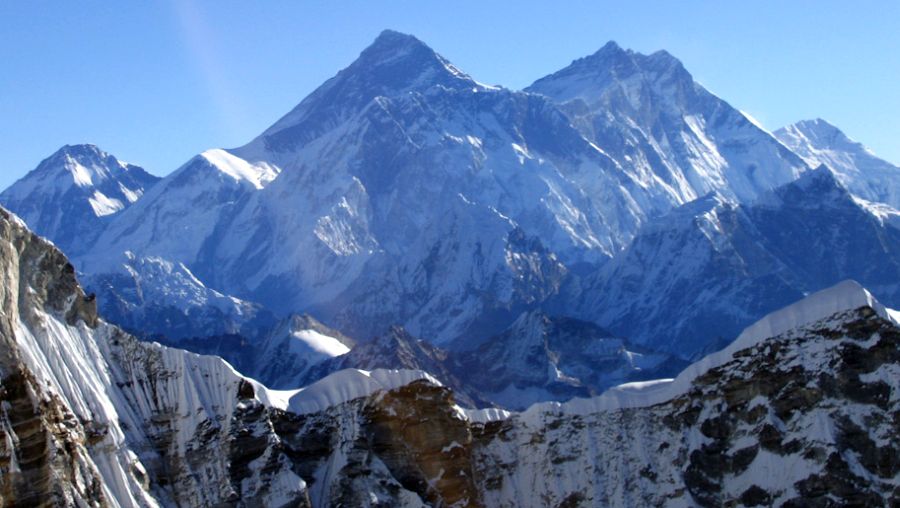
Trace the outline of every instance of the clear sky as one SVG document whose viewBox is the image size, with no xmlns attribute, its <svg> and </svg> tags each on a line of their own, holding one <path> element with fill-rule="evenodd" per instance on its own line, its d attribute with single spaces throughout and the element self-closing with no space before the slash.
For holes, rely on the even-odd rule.
<svg viewBox="0 0 900 508">
<path fill-rule="evenodd" d="M 900 1 L 844 1 L 544 1 L 311 1 L 166 0 L 145 2 L 7 0 L 0 2 L 0 186 L 5 188 L 62 145 L 87 142 L 160 175 L 166 175 L 195 154 L 212 147 L 236 147 L 250 140 L 353 59 L 386 27 L 414 34 L 479 81 L 519 89 L 612 41 L 645 53 L 664 48 L 682 60 L 698 81 L 772 130 L 800 119 L 822 117 L 893 162 L 900 163 Z"/>
</svg>

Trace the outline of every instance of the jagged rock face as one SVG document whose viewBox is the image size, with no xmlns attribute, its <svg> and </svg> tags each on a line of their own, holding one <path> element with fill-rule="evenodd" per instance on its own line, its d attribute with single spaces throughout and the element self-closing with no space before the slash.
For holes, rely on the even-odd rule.
<svg viewBox="0 0 900 508">
<path fill-rule="evenodd" d="M 566 406 L 538 406 L 505 419 L 480 423 L 464 420 L 452 411 L 447 390 L 421 383 L 390 394 L 357 401 L 306 418 L 290 440 L 297 445 L 328 436 L 327 444 L 301 460 L 301 470 L 316 471 L 312 488 L 314 505 L 322 506 L 351 498 L 350 491 L 399 484 L 388 504 L 410 503 L 399 495 L 411 491 L 431 505 L 447 505 L 464 497 L 468 505 L 498 506 L 820 506 L 842 505 L 889 506 L 900 497 L 900 469 L 897 422 L 900 417 L 900 328 L 864 306 L 790 331 L 735 353 L 730 360 L 699 375 L 685 392 L 660 404 L 619 409 L 578 411 Z"/>
<path fill-rule="evenodd" d="M 2 411 L 0 415 L 0 491 L 4 505 L 89 506 L 208 506 L 213 505 L 308 504 L 304 481 L 292 472 L 272 430 L 268 410 L 254 386 L 221 360 L 141 342 L 98 319 L 94 297 L 86 296 L 76 281 L 74 269 L 58 249 L 28 231 L 17 218 L 0 209 L 0 341 L 4 342 L 0 359 Z"/>
<path fill-rule="evenodd" d="M 609 504 L 656 505 L 669 504 L 710 506 L 767 504 L 808 506 L 806 503 L 880 505 L 897 496 L 897 468 L 887 456 L 895 451 L 897 399 L 890 395 L 898 343 L 898 330 L 866 307 L 835 318 L 841 324 L 819 323 L 736 354 L 735 359 L 698 377 L 688 393 L 662 405 L 571 418 L 552 414 L 541 415 L 540 424 L 516 425 L 516 421 L 485 428 L 486 452 L 478 462 L 492 464 L 488 478 L 490 504 L 501 507 L 521 481 L 535 481 L 534 497 L 546 494 L 556 503 L 575 498 L 587 505 Z M 545 467 L 571 479 L 566 473 L 591 468 L 596 482 L 577 481 L 560 489 L 552 475 L 543 478 L 538 472 Z M 538 505 L 519 497 L 513 503 Z M 597 457 L 583 450 L 604 450 Z"/>
<path fill-rule="evenodd" d="M 85 251 L 101 233 L 114 215 L 129 207 L 141 197 L 145 191 L 154 185 L 159 179 L 137 166 L 125 163 L 91 145 L 67 145 L 46 159 L 35 169 L 0 194 L 0 204 L 16 213 L 28 223 L 30 228 L 42 235 L 50 238 L 70 255 Z"/>
<path fill-rule="evenodd" d="M 295 467 L 308 482 L 313 506 L 481 506 L 473 469 L 471 450 L 473 437 L 468 424 L 456 410 L 451 391 L 423 380 L 389 392 L 361 399 L 308 416 L 298 416 L 283 412 L 283 420 L 276 421 L 275 428 L 295 459 Z"/>
<path fill-rule="evenodd" d="M 89 457 L 87 449 L 89 433 L 56 395 L 47 391 L 31 371 L 24 366 L 16 342 L 17 319 L 35 320 L 37 312 L 47 310 L 62 313 L 72 320 L 83 318 L 96 323 L 96 315 L 74 282 L 74 269 L 59 252 L 29 233 L 17 219 L 4 210 L 0 209 L 0 260 L 0 301 L 3 305 L 0 320 L 0 376 L 0 399 L 2 406 L 0 417 L 0 503 L 11 506 L 49 506 L 71 504 L 77 499 L 88 501 L 90 506 L 104 506 L 108 495 L 100 486 L 100 477 Z M 69 295 L 74 296 L 74 302 L 66 300 Z"/>
</svg>

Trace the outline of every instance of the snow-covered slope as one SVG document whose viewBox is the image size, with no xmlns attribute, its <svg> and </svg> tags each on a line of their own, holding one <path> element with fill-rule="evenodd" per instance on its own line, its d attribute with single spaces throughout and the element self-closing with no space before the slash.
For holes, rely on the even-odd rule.
<svg viewBox="0 0 900 508">
<path fill-rule="evenodd" d="M 801 121 L 773 132 L 778 139 L 814 167 L 823 164 L 831 170 L 841 184 L 856 196 L 866 201 L 886 204 L 895 210 L 900 209 L 900 167 L 879 158 L 862 144 L 849 138 L 836 127 L 821 119 Z"/>
<path fill-rule="evenodd" d="M 66 145 L 40 163 L 37 167 L 0 194 L 0 203 L 24 219 L 35 232 L 50 238 L 70 255 L 86 250 L 99 235 L 111 217 L 134 204 L 159 179 L 137 166 L 123 162 L 92 145 Z"/>
<path fill-rule="evenodd" d="M 288 412 L 302 415 L 327 411 L 331 408 L 348 402 L 384 393 L 420 381 L 437 386 L 441 386 L 440 382 L 425 372 L 413 370 L 396 370 L 378 369 L 371 371 L 356 369 L 345 369 L 336 372 L 299 390 L 288 392 L 290 396 L 284 399 L 286 403 L 283 408 Z"/>
<path fill-rule="evenodd" d="M 859 280 L 892 305 L 900 302 L 900 236 L 895 228 L 886 225 L 863 208 L 825 169 L 817 169 L 749 204 L 736 205 L 714 194 L 690 203 L 644 227 L 630 247 L 598 272 L 567 288 L 561 308 L 575 308 L 577 315 L 589 317 L 636 342 L 688 357 L 720 348 L 738 334 L 739 330 L 759 317 L 807 294 L 849 277 Z"/>
<path fill-rule="evenodd" d="M 90 274 L 99 273 L 98 267 L 106 268 L 124 262 L 129 251 L 140 257 L 157 257 L 173 263 L 195 259 L 204 242 L 214 231 L 222 216 L 248 195 L 257 192 L 276 177 L 279 170 L 264 163 L 252 164 L 223 150 L 210 150 L 195 157 L 154 186 L 138 203 L 118 216 L 103 233 L 90 253 L 80 258 L 79 268 Z"/>
<path fill-rule="evenodd" d="M 116 323 L 146 334 L 165 334 L 175 339 L 240 331 L 251 334 L 274 323 L 270 315 L 257 304 L 218 291 L 196 276 L 188 261 L 196 257 L 207 238 L 213 234 L 221 219 L 243 199 L 264 187 L 276 177 L 279 169 L 264 163 L 251 164 L 223 150 L 215 149 L 197 156 L 158 183 L 136 204 L 115 217 L 95 242 L 89 252 L 75 257 L 73 261 L 84 276 L 87 287 L 99 295 L 101 311 Z"/>
</svg>

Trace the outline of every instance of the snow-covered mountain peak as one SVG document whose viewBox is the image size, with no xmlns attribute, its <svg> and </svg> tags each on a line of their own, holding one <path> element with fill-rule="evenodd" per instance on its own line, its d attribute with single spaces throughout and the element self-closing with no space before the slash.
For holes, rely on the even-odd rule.
<svg viewBox="0 0 900 508">
<path fill-rule="evenodd" d="M 357 63 L 373 66 L 380 65 L 401 59 L 410 58 L 417 60 L 430 60 L 436 57 L 436 53 L 422 41 L 412 35 L 388 29 L 381 32 L 377 38 L 362 52 Z"/>
<path fill-rule="evenodd" d="M 317 364 L 347 354 L 355 344 L 353 340 L 330 328 L 308 315 L 299 315 L 295 314 L 282 321 L 255 346 L 257 353 L 254 358 L 244 358 L 247 362 L 255 365 L 254 377 L 265 381 L 268 386 L 280 389 L 287 389 L 303 386 L 309 378 L 309 369 Z"/>
<path fill-rule="evenodd" d="M 885 204 L 895 209 L 900 209 L 900 167 L 877 157 L 869 149 L 845 135 L 840 129 L 822 119 L 801 121 L 778 130 L 773 133 L 782 143 L 803 158 L 807 164 L 813 167 L 824 164 L 852 194 L 866 201 Z"/>
<path fill-rule="evenodd" d="M 693 79 L 678 59 L 667 52 L 661 50 L 648 55 L 621 48 L 615 41 L 610 41 L 594 54 L 575 60 L 567 67 L 555 73 L 538 80 L 526 90 L 543 94 L 562 102 L 566 102 L 575 99 L 581 99 L 590 105 L 594 104 L 602 93 L 612 87 L 620 87 L 626 90 L 633 102 L 637 107 L 641 87 L 649 85 L 658 86 L 671 80 L 683 86 L 693 86 Z"/>
<path fill-rule="evenodd" d="M 576 63 L 597 63 L 603 61 L 608 61 L 619 58 L 628 58 L 628 56 L 634 53 L 632 50 L 623 48 L 614 40 L 610 40 L 603 46 L 593 54 L 573 61 L 573 65 Z"/>
<path fill-rule="evenodd" d="M 837 127 L 821 118 L 802 120 L 779 130 L 790 135 L 805 139 L 817 146 L 823 146 L 834 147 L 838 144 L 852 143 L 854 145 L 859 145 L 848 137 Z"/>
<path fill-rule="evenodd" d="M 826 190 L 835 187 L 842 187 L 834 175 L 825 164 L 820 164 L 814 169 L 801 174 L 798 179 L 791 183 L 805 190 L 816 189 Z"/>
<path fill-rule="evenodd" d="M 839 165 L 838 153 L 844 153 L 844 157 L 856 155 L 875 157 L 873 153 L 865 146 L 849 137 L 837 127 L 823 119 L 817 119 L 802 120 L 778 130 L 774 133 L 776 137 L 806 160 L 809 164 L 814 166 L 823 163 L 831 162 L 831 166 Z"/>
<path fill-rule="evenodd" d="M 362 52 L 357 60 L 347 69 L 348 73 L 369 73 L 373 79 L 380 79 L 382 84 L 392 86 L 398 90 L 415 86 L 439 84 L 447 86 L 472 85 L 472 79 L 416 37 L 391 30 L 384 30 L 373 43 Z"/>
<path fill-rule="evenodd" d="M 476 90 L 490 88 L 478 83 L 414 36 L 388 30 L 382 33 L 355 61 L 321 86 L 255 140 L 238 153 L 257 151 L 261 145 L 267 150 L 279 152 L 290 151 L 322 134 L 322 124 L 334 125 L 361 111 L 380 97 L 394 97 L 413 92 L 423 92 L 434 87 L 464 90 Z"/>
<path fill-rule="evenodd" d="M 863 144 L 852 139 L 836 126 L 821 118 L 802 120 L 777 130 L 773 134 L 786 145 L 797 153 L 812 165 L 831 162 L 830 166 L 832 170 L 839 170 L 842 162 L 849 163 L 849 159 L 857 158 L 856 163 L 861 163 L 859 169 L 864 171 L 869 159 L 874 159 L 885 164 L 890 164 L 877 158 L 873 152 Z"/>
<path fill-rule="evenodd" d="M 91 144 L 76 144 L 63 146 L 10 188 L 7 193 L 17 188 L 18 193 L 53 190 L 64 191 L 74 186 L 86 189 L 101 187 L 104 182 L 110 180 L 123 179 L 123 193 L 127 204 L 134 203 L 141 195 L 144 189 L 128 189 L 129 180 L 134 179 L 143 184 L 152 183 L 157 178 L 148 174 L 141 168 L 121 161 Z M 118 211 L 122 207 L 104 207 L 98 202 L 94 207 L 98 216 L 106 215 Z"/>
<path fill-rule="evenodd" d="M 107 153 L 99 149 L 96 145 L 88 144 L 77 144 L 75 145 L 65 145 L 43 162 L 38 168 L 45 170 L 64 170 L 72 174 L 76 185 L 83 186 L 89 186 L 102 181 L 109 177 L 109 173 L 118 169 L 125 169 L 127 165 L 119 161 Z"/>
<path fill-rule="evenodd" d="M 575 61 L 570 66 L 534 82 L 526 91 L 546 96 L 559 103 L 573 125 L 588 139 L 619 163 L 656 208 L 648 215 L 658 215 L 714 190 L 743 202 L 757 197 L 760 193 L 792 180 L 807 167 L 802 160 L 736 109 L 698 84 L 679 60 L 667 52 L 661 51 L 646 55 L 609 44 L 595 54 Z"/>
<path fill-rule="evenodd" d="M 100 234 L 108 219 L 128 208 L 141 198 L 147 189 L 153 186 L 159 179 L 137 166 L 126 163 L 92 145 L 65 145 L 43 161 L 39 165 L 0 194 L 0 203 L 16 213 L 37 233 L 50 238 L 68 253 L 73 254 L 88 245 Z"/>
<path fill-rule="evenodd" d="M 289 345 L 289 350 L 293 353 L 300 351 L 307 356 L 314 356 L 324 358 L 332 358 L 347 353 L 354 343 L 342 335 L 326 328 L 313 318 L 305 315 L 294 315 L 288 319 L 286 325 L 282 327 L 278 333 L 283 334 Z"/>
</svg>

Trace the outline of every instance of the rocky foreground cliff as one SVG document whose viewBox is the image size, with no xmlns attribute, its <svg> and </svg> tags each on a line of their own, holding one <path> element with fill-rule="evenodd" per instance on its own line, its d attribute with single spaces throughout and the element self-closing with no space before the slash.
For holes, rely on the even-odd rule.
<svg viewBox="0 0 900 508">
<path fill-rule="evenodd" d="M 241 377 L 223 360 L 140 342 L 98 318 L 93 297 L 84 294 L 76 281 L 74 268 L 55 247 L 29 232 L 17 218 L 0 209 L 0 376 L 0 504 L 7 506 L 210 506 L 242 503 L 248 505 L 309 505 L 305 482 L 293 472 L 253 383 Z M 247 467 L 251 456 L 259 465 Z"/>
<path fill-rule="evenodd" d="M 0 504 L 11 506 L 570 506 L 888 506 L 900 500 L 900 410 L 900 329 L 892 314 L 855 283 L 846 282 L 773 314 L 746 330 L 729 348 L 694 364 L 674 380 L 624 385 L 595 398 L 535 405 L 520 414 L 493 410 L 468 411 L 456 406 L 452 392 L 424 372 L 343 370 L 301 390 L 273 391 L 237 373 L 225 361 L 138 341 L 98 318 L 92 297 L 80 290 L 72 267 L 55 247 L 34 235 L 15 217 L 0 211 L 0 478 Z"/>
</svg>

